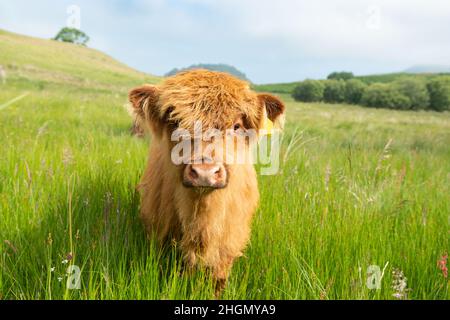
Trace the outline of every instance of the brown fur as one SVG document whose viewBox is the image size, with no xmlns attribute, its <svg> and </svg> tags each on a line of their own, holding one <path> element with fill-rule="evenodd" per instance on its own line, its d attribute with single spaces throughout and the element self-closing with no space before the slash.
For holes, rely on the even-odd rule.
<svg viewBox="0 0 450 320">
<path fill-rule="evenodd" d="M 140 138 L 144 137 L 145 133 L 144 129 L 140 124 L 138 120 L 134 120 L 130 129 L 130 134 L 139 138 Z"/>
<path fill-rule="evenodd" d="M 280 100 L 268 94 L 257 94 L 250 90 L 247 83 L 224 73 L 201 70 L 194 70 L 181 73 L 165 80 L 160 86 L 145 85 L 130 91 L 130 99 L 135 115 L 149 125 L 154 135 L 146 169 L 139 186 L 141 193 L 141 217 L 148 232 L 163 241 L 174 239 L 179 242 L 185 263 L 190 267 L 201 265 L 211 270 L 219 289 L 223 287 L 235 258 L 241 256 L 250 236 L 251 221 L 258 204 L 259 197 L 256 174 L 252 163 L 227 165 L 228 179 L 228 187 L 211 191 L 202 191 L 182 186 L 181 166 L 174 165 L 169 157 L 172 144 L 168 139 L 175 126 L 192 129 L 194 121 L 202 120 L 203 129 L 216 128 L 223 130 L 230 128 L 238 118 L 243 121 L 245 128 L 259 129 L 263 121 L 264 107 L 269 118 L 279 123 L 285 108 Z"/>
</svg>

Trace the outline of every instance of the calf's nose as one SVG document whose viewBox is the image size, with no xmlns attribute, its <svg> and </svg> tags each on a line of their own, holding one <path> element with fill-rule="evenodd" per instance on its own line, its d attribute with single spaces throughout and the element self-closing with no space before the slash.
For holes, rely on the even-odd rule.
<svg viewBox="0 0 450 320">
<path fill-rule="evenodd" d="M 183 178 L 183 184 L 188 187 L 205 187 L 218 189 L 219 188 L 224 188 L 227 183 L 227 173 L 224 166 L 220 164 L 200 163 L 202 164 L 188 164 L 185 168 Z"/>
</svg>

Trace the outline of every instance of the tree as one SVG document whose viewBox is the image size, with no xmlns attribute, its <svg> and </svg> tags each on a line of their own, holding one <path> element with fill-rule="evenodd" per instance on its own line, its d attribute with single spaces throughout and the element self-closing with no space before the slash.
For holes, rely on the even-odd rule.
<svg viewBox="0 0 450 320">
<path fill-rule="evenodd" d="M 361 101 L 361 99 L 365 90 L 367 86 L 365 83 L 359 80 L 355 79 L 352 79 L 345 81 L 345 102 L 351 104 L 359 104 Z"/>
<path fill-rule="evenodd" d="M 328 75 L 327 79 L 330 80 L 348 80 L 354 77 L 353 73 L 351 72 L 347 72 L 341 71 L 343 72 L 332 72 L 332 73 Z"/>
<path fill-rule="evenodd" d="M 306 80 L 301 82 L 295 87 L 293 91 L 292 96 L 296 101 L 310 102 L 314 102 L 321 101 L 323 97 L 324 87 L 323 83 L 319 81 L 315 80 Z"/>
<path fill-rule="evenodd" d="M 53 39 L 53 40 L 72 43 L 81 45 L 85 46 L 88 41 L 89 41 L 89 37 L 83 32 L 77 29 L 73 28 L 63 27 L 58 33 Z"/>
<path fill-rule="evenodd" d="M 367 88 L 364 92 L 362 98 L 361 103 L 369 107 L 381 108 L 400 109 L 409 109 L 411 105 L 411 100 L 406 96 L 389 84 L 379 83 L 374 83 Z"/>
<path fill-rule="evenodd" d="M 344 102 L 345 98 L 345 82 L 342 80 L 326 80 L 323 94 L 323 98 L 325 102 L 332 103 L 340 103 Z"/>
<path fill-rule="evenodd" d="M 409 98 L 411 102 L 410 109 L 417 110 L 422 109 L 426 109 L 429 107 L 430 99 L 426 84 L 425 82 L 419 79 L 415 78 L 403 78 L 405 79 L 400 79 L 394 82 L 393 85 L 397 90 L 405 96 Z"/>
<path fill-rule="evenodd" d="M 434 110 L 439 111 L 450 110 L 450 78 L 437 78 L 429 81 L 427 87 L 430 99 L 430 108 Z"/>
</svg>

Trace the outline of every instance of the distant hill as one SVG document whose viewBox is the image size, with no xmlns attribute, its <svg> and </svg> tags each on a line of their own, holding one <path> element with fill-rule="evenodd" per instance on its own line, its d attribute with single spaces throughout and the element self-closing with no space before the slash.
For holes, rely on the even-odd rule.
<svg viewBox="0 0 450 320">
<path fill-rule="evenodd" d="M 450 66 L 440 65 L 415 65 L 403 71 L 406 73 L 411 73 L 415 74 L 422 73 L 434 73 L 432 74 L 439 73 L 450 73 Z"/>
<path fill-rule="evenodd" d="M 8 82 L 23 81 L 32 81 L 33 83 L 67 85 L 73 87 L 80 87 L 94 89 L 127 90 L 132 86 L 144 83 L 158 83 L 161 78 L 135 70 L 97 50 L 79 45 L 21 35 L 6 31 L 0 29 L 0 65 L 6 69 L 7 78 Z"/>
<path fill-rule="evenodd" d="M 196 64 L 183 68 L 177 69 L 179 68 L 175 68 L 164 75 L 166 76 L 170 76 L 174 75 L 179 72 L 186 70 L 199 69 L 208 69 L 206 70 L 225 72 L 235 76 L 241 79 L 247 81 L 251 82 L 250 81 L 243 72 L 239 71 L 238 69 L 233 66 L 225 64 Z"/>
</svg>

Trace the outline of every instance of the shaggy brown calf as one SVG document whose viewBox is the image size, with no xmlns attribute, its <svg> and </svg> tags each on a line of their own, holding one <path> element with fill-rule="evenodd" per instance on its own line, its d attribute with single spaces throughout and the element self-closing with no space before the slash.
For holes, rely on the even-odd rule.
<svg viewBox="0 0 450 320">
<path fill-rule="evenodd" d="M 174 240 L 179 242 L 185 263 L 189 268 L 200 264 L 211 270 L 219 291 L 224 287 L 234 259 L 240 256 L 249 239 L 252 216 L 256 210 L 259 198 L 256 173 L 252 163 L 226 163 L 217 157 L 194 148 L 185 163 L 175 163 L 171 156 L 175 144 L 172 139 L 174 131 L 183 128 L 191 134 L 196 121 L 201 121 L 202 132 L 212 128 L 224 133 L 224 137 L 229 133 L 238 135 L 251 129 L 258 130 L 262 127 L 266 116 L 276 124 L 280 123 L 284 110 L 284 104 L 273 95 L 252 93 L 247 83 L 224 73 L 201 70 L 182 72 L 167 79 L 160 85 L 146 85 L 136 88 L 130 92 L 129 97 L 133 111 L 141 123 L 149 126 L 153 135 L 147 167 L 139 185 L 141 196 L 140 214 L 147 231 L 155 236 L 161 241 Z M 238 150 L 231 148 L 238 153 L 245 152 L 257 139 L 250 139 Z M 205 141 L 200 139 L 200 146 L 205 146 Z M 213 139 L 217 144 L 221 139 Z"/>
</svg>

